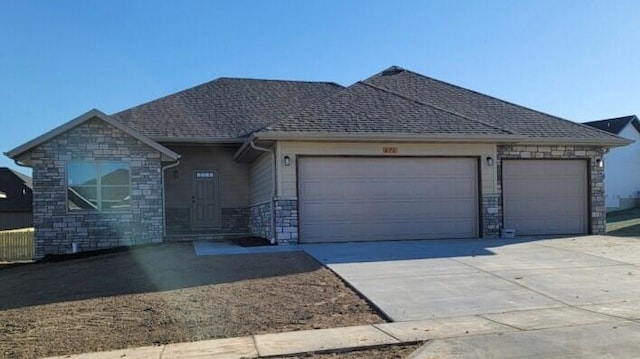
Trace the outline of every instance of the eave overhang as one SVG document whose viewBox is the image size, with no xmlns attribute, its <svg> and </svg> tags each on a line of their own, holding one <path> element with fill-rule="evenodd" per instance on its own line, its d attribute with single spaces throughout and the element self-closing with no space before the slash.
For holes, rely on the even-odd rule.
<svg viewBox="0 0 640 359">
<path fill-rule="evenodd" d="M 76 118 L 41 135 L 9 151 L 5 152 L 5 155 L 26 166 L 31 166 L 30 152 L 36 147 L 86 122 L 92 119 L 98 119 L 120 130 L 161 153 L 161 157 L 162 161 L 169 162 L 177 161 L 180 157 L 180 155 L 132 129 L 102 112 L 96 109 L 92 109 Z"/>
</svg>

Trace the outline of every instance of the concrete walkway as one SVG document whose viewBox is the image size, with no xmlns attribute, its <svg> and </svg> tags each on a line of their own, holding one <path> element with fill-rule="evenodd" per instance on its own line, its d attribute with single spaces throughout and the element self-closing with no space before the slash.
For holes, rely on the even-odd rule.
<svg viewBox="0 0 640 359">
<path fill-rule="evenodd" d="M 469 359 L 486 358 L 519 359 L 541 358 L 550 359 L 598 359 L 602 358 L 635 359 L 639 357 L 640 349 L 640 324 L 636 322 L 625 321 L 613 323 L 582 326 L 578 329 L 571 327 L 567 327 L 533 331 L 527 331 L 498 334 L 482 335 L 433 340 L 426 343 L 420 348 L 410 355 L 407 359 L 431 359 L 448 358 Z"/>
<path fill-rule="evenodd" d="M 66 358 L 73 359 L 90 358 L 95 359 L 180 358 L 193 358 L 210 357 L 230 359 L 237 358 L 254 358 L 351 349 L 373 347 L 390 344 L 413 343 L 438 338 L 449 338 L 485 334 L 496 334 L 512 332 L 517 329 L 474 316 L 451 318 L 444 320 L 431 320 L 397 323 L 387 323 L 371 325 L 279 333 L 185 343 L 180 343 L 105 352 L 54 357 L 58 359 Z"/>
<path fill-rule="evenodd" d="M 144 347 L 113 351 L 54 357 L 49 359 L 132 359 L 155 358 L 159 359 L 210 358 L 232 359 L 269 357 L 319 352 L 343 351 L 388 345 L 427 342 L 407 358 L 504 358 L 508 359 L 531 358 L 636 358 L 640 348 L 640 323 L 604 316 L 598 320 L 581 318 L 582 313 L 529 312 L 503 315 L 503 323 L 476 316 L 470 316 L 325 329 L 290 332 Z M 596 322 L 583 327 L 583 331 L 576 331 L 574 324 Z M 558 327 L 557 315 L 570 319 Z M 513 323 L 528 329 L 518 329 Z"/>
<path fill-rule="evenodd" d="M 195 241 L 193 245 L 196 256 L 232 255 L 239 254 L 275 253 L 280 252 L 303 251 L 300 247 L 296 245 L 263 246 L 256 246 L 244 247 L 228 242 L 222 241 L 218 242 L 208 241 Z"/>
</svg>

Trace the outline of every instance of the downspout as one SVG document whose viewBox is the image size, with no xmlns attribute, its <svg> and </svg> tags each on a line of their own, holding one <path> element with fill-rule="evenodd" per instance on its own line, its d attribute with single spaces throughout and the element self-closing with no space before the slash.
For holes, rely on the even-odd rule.
<svg viewBox="0 0 640 359">
<path fill-rule="evenodd" d="M 274 151 L 270 149 L 258 146 L 254 144 L 253 140 L 250 140 L 249 144 L 251 148 L 252 148 L 258 151 L 267 152 L 271 154 L 273 166 L 272 174 L 272 184 L 270 205 L 271 213 L 271 229 L 272 235 L 270 241 L 271 245 L 276 244 L 275 215 L 275 210 L 274 203 L 276 191 L 276 160 Z"/>
<path fill-rule="evenodd" d="M 178 158 L 177 162 L 162 167 L 161 170 L 162 174 L 161 174 L 162 196 L 162 206 L 163 228 L 163 236 L 167 236 L 166 223 L 166 202 L 165 195 L 166 197 L 165 182 L 165 170 L 168 169 L 178 166 L 180 164 L 180 160 Z"/>
</svg>

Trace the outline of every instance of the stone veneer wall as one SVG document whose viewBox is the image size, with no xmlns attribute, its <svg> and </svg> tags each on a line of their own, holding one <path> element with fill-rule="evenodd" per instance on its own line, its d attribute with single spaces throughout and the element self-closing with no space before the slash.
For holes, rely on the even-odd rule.
<svg viewBox="0 0 640 359">
<path fill-rule="evenodd" d="M 500 198 L 500 194 L 483 194 L 481 198 L 481 210 L 482 238 L 494 238 L 499 236 L 500 229 L 502 221 L 502 211 Z"/>
<path fill-rule="evenodd" d="M 496 162 L 499 175 L 498 178 L 498 190 L 501 194 L 501 187 L 502 159 L 589 159 L 590 191 L 590 222 L 591 226 L 590 230 L 592 234 L 606 234 L 606 213 L 604 195 L 604 168 L 596 166 L 596 159 L 604 157 L 604 149 L 601 147 L 587 146 L 497 146 L 498 158 Z"/>
<path fill-rule="evenodd" d="M 298 203 L 297 199 L 274 199 L 275 215 L 275 220 L 276 240 L 278 244 L 297 243 L 298 241 Z"/>
<path fill-rule="evenodd" d="M 162 207 L 161 154 L 138 140 L 98 119 L 92 119 L 34 148 L 31 154 L 33 166 L 33 188 L 35 239 L 35 257 L 39 259 L 48 254 L 63 254 L 71 252 L 72 243 L 77 243 L 81 251 L 162 241 Z M 67 211 L 66 174 L 66 166 L 69 161 L 101 161 L 126 161 L 130 164 L 131 182 L 131 209 L 114 212 L 82 211 Z"/>
<path fill-rule="evenodd" d="M 241 234 L 247 234 L 248 232 L 249 208 L 221 208 L 221 226 L 219 230 L 216 230 L 216 232 Z"/>
<path fill-rule="evenodd" d="M 247 208 L 222 208 L 220 214 L 221 225 L 216 228 L 191 229 L 191 209 L 187 208 L 166 208 L 166 216 L 167 236 L 198 234 L 208 232 L 210 232 L 221 235 L 231 234 L 244 235 L 249 233 L 249 213 L 251 211 Z"/>
<path fill-rule="evenodd" d="M 273 236 L 272 225 L 272 213 L 271 202 L 265 202 L 260 204 L 254 205 L 249 208 L 249 230 L 252 236 L 260 237 L 265 238 L 271 240 Z"/>
</svg>

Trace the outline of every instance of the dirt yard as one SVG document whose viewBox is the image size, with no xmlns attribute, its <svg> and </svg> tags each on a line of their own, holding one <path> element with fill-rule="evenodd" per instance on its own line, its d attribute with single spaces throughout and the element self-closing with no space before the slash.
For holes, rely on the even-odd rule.
<svg viewBox="0 0 640 359">
<path fill-rule="evenodd" d="M 190 244 L 171 244 L 54 263 L 40 263 L 0 268 L 0 358 L 27 358 L 117 349 L 149 345 L 266 333 L 378 323 L 385 322 L 368 304 L 342 283 L 335 275 L 302 252 L 248 255 L 196 257 Z M 389 350 L 388 358 L 397 357 Z"/>
<path fill-rule="evenodd" d="M 402 359 L 406 357 L 421 346 L 422 342 L 417 344 L 399 345 L 393 345 L 382 347 L 344 352 L 317 354 L 307 354 L 272 358 L 275 359 L 333 359 L 337 358 L 344 359 Z"/>
</svg>

